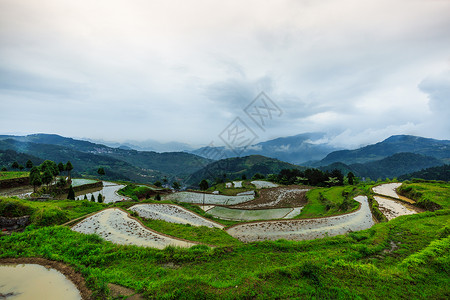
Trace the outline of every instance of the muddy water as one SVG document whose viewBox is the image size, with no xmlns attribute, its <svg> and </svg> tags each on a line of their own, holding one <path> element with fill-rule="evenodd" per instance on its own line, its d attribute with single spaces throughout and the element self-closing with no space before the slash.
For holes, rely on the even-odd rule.
<svg viewBox="0 0 450 300">
<path fill-rule="evenodd" d="M 66 300 L 77 299 L 81 299 L 81 295 L 75 285 L 62 274 L 54 269 L 48 269 L 42 266 L 35 264 L 8 264 L 6 265 L 0 265 L 0 295 L 6 295 L 6 299 L 12 299 L 16 300 L 27 299 L 35 299 L 58 300 L 62 299 Z M 1 300 L 4 298 L 0 296 Z"/>
<path fill-rule="evenodd" d="M 216 207 L 208 211 L 208 213 L 218 218 L 226 220 L 243 221 L 265 220 L 278 219 L 284 218 L 287 215 L 294 209 L 290 208 L 282 208 L 270 209 L 250 210 L 238 209 L 216 206 Z"/>
<path fill-rule="evenodd" d="M 244 242 L 285 239 L 290 240 L 307 240 L 343 234 L 353 231 L 363 230 L 371 227 L 375 224 L 368 203 L 367 196 L 358 196 L 353 199 L 361 203 L 360 209 L 354 212 L 345 215 L 322 218 L 312 219 L 277 221 L 271 221 L 250 223 L 238 225 L 229 228 L 226 232 Z"/>
<path fill-rule="evenodd" d="M 418 213 L 418 211 L 414 209 L 411 205 L 406 204 L 390 199 L 378 196 L 374 196 L 374 199 L 378 202 L 380 211 L 385 215 L 388 220 L 391 220 L 399 216 L 405 215 L 409 215 Z"/>
<path fill-rule="evenodd" d="M 400 195 L 396 192 L 396 189 L 402 185 L 402 183 L 386 183 L 388 184 L 383 184 L 372 188 L 373 192 L 378 194 L 381 195 L 399 199 L 410 203 L 414 203 L 416 202 L 412 200 L 407 198 Z"/>
</svg>

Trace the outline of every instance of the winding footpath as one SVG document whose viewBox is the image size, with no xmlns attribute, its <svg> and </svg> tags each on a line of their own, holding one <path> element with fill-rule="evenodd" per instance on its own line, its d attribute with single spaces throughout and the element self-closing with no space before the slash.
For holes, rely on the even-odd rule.
<svg viewBox="0 0 450 300">
<path fill-rule="evenodd" d="M 283 239 L 290 240 L 309 240 L 318 238 L 322 238 L 326 236 L 334 236 L 344 234 L 349 232 L 363 230 L 372 227 L 375 223 L 370 210 L 367 197 L 365 196 L 358 196 L 353 198 L 361 204 L 360 208 L 356 211 L 348 214 L 323 218 L 311 219 L 288 220 L 284 221 L 268 221 L 249 223 L 236 225 L 231 227 L 226 230 L 229 234 L 243 242 L 248 242 Z"/>
</svg>

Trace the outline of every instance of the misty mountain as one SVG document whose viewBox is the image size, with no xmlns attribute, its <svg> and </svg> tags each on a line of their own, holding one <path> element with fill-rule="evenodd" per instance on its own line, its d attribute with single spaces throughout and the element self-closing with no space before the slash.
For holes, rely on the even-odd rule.
<svg viewBox="0 0 450 300">
<path fill-rule="evenodd" d="M 397 153 L 406 152 L 414 153 L 433 157 L 441 160 L 444 162 L 450 159 L 450 140 L 439 140 L 408 135 L 394 135 L 381 142 L 353 150 L 341 150 L 332 152 L 319 162 L 312 164 L 314 166 L 326 166 L 336 162 L 341 162 L 349 165 L 357 163 L 363 164 L 368 162 L 382 159 Z"/>
<path fill-rule="evenodd" d="M 418 178 L 428 180 L 437 180 L 450 181 L 450 165 L 446 165 L 434 167 L 433 167 L 425 169 L 415 172 L 403 175 L 398 178 L 400 180 L 407 180 L 415 178 Z"/>
<path fill-rule="evenodd" d="M 0 150 L 0 168 L 5 167 L 9 170 L 12 171 L 11 166 L 13 162 L 18 162 L 19 165 L 26 166 L 26 162 L 29 160 L 34 164 L 32 165 L 37 165 L 41 164 L 44 160 L 35 156 L 22 153 L 19 153 L 13 150 Z"/>
<path fill-rule="evenodd" d="M 126 165 L 126 169 L 132 168 L 124 173 L 128 179 L 131 173 L 136 173 L 141 182 L 146 178 L 145 182 L 153 182 L 152 180 L 166 176 L 170 178 L 175 177 L 181 178 L 186 177 L 212 161 L 192 154 L 181 152 L 172 152 L 160 153 L 148 151 L 141 151 L 113 148 L 107 146 L 86 141 L 63 137 L 58 135 L 46 134 L 35 134 L 26 136 L 0 136 L 1 145 L 0 143 L 0 149 L 9 149 L 28 154 L 34 155 L 41 158 L 64 162 L 68 160 L 74 161 L 70 157 L 73 155 L 77 159 L 80 168 L 91 168 L 100 161 L 112 163 L 111 170 L 118 164 L 123 163 Z"/>
<path fill-rule="evenodd" d="M 252 155 L 250 156 L 229 158 L 213 162 L 192 174 L 186 181 L 187 185 L 198 187 L 199 182 L 203 179 L 213 181 L 217 178 L 224 179 L 224 174 L 226 175 L 225 179 L 236 179 L 240 180 L 244 174 L 249 179 L 257 173 L 265 175 L 270 174 L 277 174 L 283 169 L 304 169 L 304 168 L 288 163 L 279 160 L 258 155 Z"/>
<path fill-rule="evenodd" d="M 347 174 L 349 172 L 353 172 L 356 176 L 361 177 L 370 178 L 374 180 L 381 179 L 398 177 L 401 175 L 417 171 L 426 168 L 443 165 L 442 161 L 436 158 L 413 153 L 398 153 L 382 159 L 365 163 L 360 163 L 347 165 L 341 162 L 333 163 L 327 166 L 318 167 L 323 171 L 330 171 L 336 169 L 340 170 L 343 174 Z"/>
<path fill-rule="evenodd" d="M 301 164 L 310 161 L 320 160 L 325 157 L 329 153 L 338 149 L 328 144 L 324 133 L 305 133 L 287 137 L 282 137 L 251 145 L 245 148 L 238 148 L 233 151 L 225 147 L 204 147 L 190 152 L 205 157 L 216 159 L 228 158 L 241 156 L 258 155 L 274 158 L 294 164 Z M 219 153 L 221 154 L 215 157 L 208 153 Z"/>
<path fill-rule="evenodd" d="M 173 142 L 162 143 L 154 140 L 149 139 L 144 141 L 135 141 L 131 140 L 123 142 L 124 143 L 106 141 L 85 139 L 94 143 L 99 143 L 113 148 L 117 148 L 131 150 L 143 151 L 166 152 L 174 152 L 191 151 L 195 149 L 193 146 L 185 143 L 177 142 L 173 141 Z"/>
</svg>

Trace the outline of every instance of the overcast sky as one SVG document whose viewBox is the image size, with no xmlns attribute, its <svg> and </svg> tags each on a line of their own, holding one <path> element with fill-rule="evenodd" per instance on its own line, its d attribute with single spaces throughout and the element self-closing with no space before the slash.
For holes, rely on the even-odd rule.
<svg viewBox="0 0 450 300">
<path fill-rule="evenodd" d="M 410 134 L 450 140 L 450 0 L 393 0 L 283 1 L 202 1 L 76 0 L 0 0 L 0 134 L 56 133 L 66 136 L 120 141 L 153 139 L 161 141 L 177 141 L 195 144 L 220 143 L 218 136 L 237 116 L 247 124 L 261 141 L 271 138 L 315 131 L 326 132 L 332 144 L 351 147 L 377 142 L 394 134 Z M 267 121 L 262 130 L 242 111 L 263 90 L 283 112 Z"/>
</svg>

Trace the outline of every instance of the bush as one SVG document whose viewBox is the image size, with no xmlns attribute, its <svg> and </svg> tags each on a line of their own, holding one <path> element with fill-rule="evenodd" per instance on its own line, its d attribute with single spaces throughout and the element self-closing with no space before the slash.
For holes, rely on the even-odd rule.
<svg viewBox="0 0 450 300">
<path fill-rule="evenodd" d="M 31 222 L 36 225 L 41 226 L 46 226 L 63 224 L 69 220 L 68 216 L 59 208 L 53 208 L 49 209 L 43 208 L 44 209 L 39 209 L 34 212 L 31 216 Z"/>
</svg>

